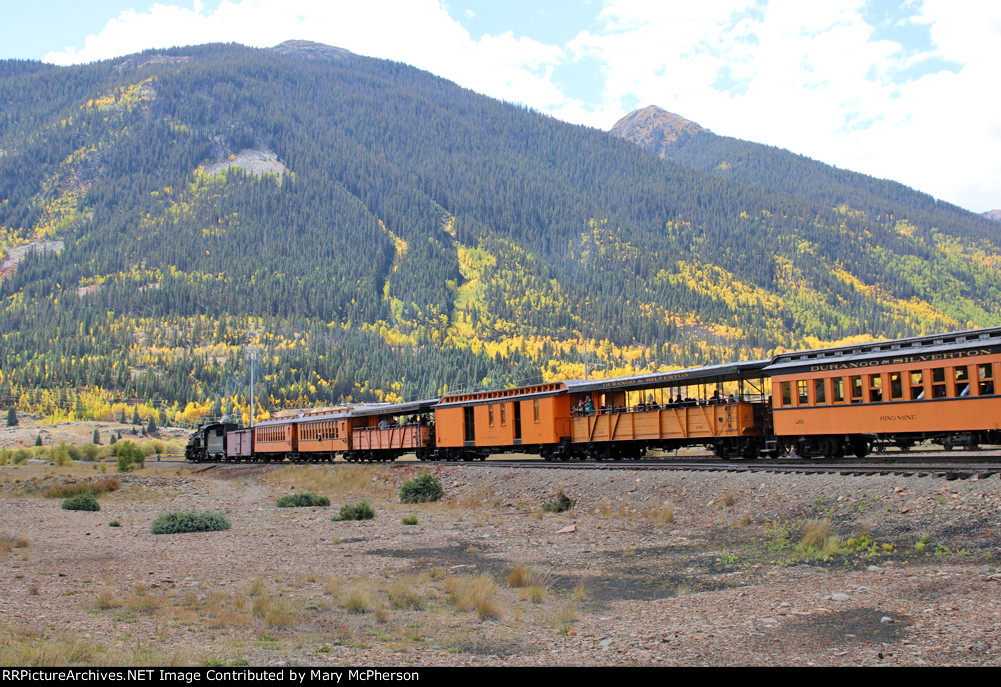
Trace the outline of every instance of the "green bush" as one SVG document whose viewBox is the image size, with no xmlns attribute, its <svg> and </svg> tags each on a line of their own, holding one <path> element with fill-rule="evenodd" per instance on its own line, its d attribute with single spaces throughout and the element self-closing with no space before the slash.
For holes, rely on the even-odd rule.
<svg viewBox="0 0 1001 687">
<path fill-rule="evenodd" d="M 401 519 L 401 523 L 405 525 L 414 525 L 418 524 L 418 518 L 415 514 L 410 516 L 406 516 Z"/>
<path fill-rule="evenodd" d="M 361 520 L 373 519 L 375 516 L 374 508 L 366 501 L 352 505 L 345 505 L 341 507 L 339 514 L 332 519 L 338 521 Z"/>
<path fill-rule="evenodd" d="M 561 489 L 554 499 L 546 501 L 542 504 L 542 509 L 547 512 L 560 513 L 570 510 L 576 504 L 576 500 L 569 498 Z"/>
<path fill-rule="evenodd" d="M 61 467 L 72 465 L 74 461 L 71 457 L 69 452 L 64 444 L 61 445 L 52 449 L 49 456 L 56 466 Z"/>
<path fill-rule="evenodd" d="M 22 465 L 27 464 L 31 454 L 27 449 L 19 448 L 13 452 L 12 459 L 12 463 L 16 465 Z"/>
<path fill-rule="evenodd" d="M 428 470 L 424 470 L 413 479 L 404 482 L 400 491 L 400 502 L 405 503 L 421 503 L 438 501 L 444 496 L 444 490 L 439 479 Z"/>
<path fill-rule="evenodd" d="M 275 505 L 280 508 L 297 507 L 326 506 L 331 505 L 328 497 L 320 496 L 313 492 L 300 492 L 279 497 Z"/>
<path fill-rule="evenodd" d="M 120 521 L 116 520 L 112 520 L 114 521 L 109 522 L 109 527 L 120 527 L 121 525 Z"/>
<path fill-rule="evenodd" d="M 118 463 L 118 472 L 127 472 L 134 469 L 137 465 L 140 469 L 144 466 L 145 456 L 141 448 L 132 442 L 122 442 L 115 445 L 115 451 Z"/>
<path fill-rule="evenodd" d="M 86 492 L 70 497 L 63 501 L 61 507 L 66 510 L 96 511 L 100 511 L 100 506 L 93 494 Z"/>
<path fill-rule="evenodd" d="M 178 511 L 165 513 L 156 517 L 151 526 L 151 533 L 156 534 L 164 534 L 226 530 L 232 526 L 223 513 L 210 511 L 199 512 L 193 511 Z"/>
</svg>

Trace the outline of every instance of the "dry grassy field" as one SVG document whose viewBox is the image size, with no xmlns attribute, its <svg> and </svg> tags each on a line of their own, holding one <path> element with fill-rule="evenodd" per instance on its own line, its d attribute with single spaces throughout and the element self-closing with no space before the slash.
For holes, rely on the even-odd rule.
<svg viewBox="0 0 1001 687">
<path fill-rule="evenodd" d="M 193 466 L 180 461 L 147 461 L 145 469 L 117 476 L 114 463 L 0 466 L 0 580 L 6 593 L 0 616 L 0 665 L 14 665 L 875 665 L 995 665 L 999 663 L 1001 483 L 997 476 L 977 481 L 893 476 L 861 477 L 542 469 L 522 470 L 485 466 L 434 466 L 445 496 L 437 503 L 402 504 L 399 488 L 424 466 Z M 150 525 L 163 512 L 221 511 L 232 527 L 219 531 L 153 535 Z M 329 507 L 277 508 L 279 496 L 310 491 L 330 498 Z M 66 496 L 89 489 L 96 492 L 100 511 L 63 510 Z M 336 520 L 342 506 L 371 503 L 374 519 Z M 567 511 L 554 513 L 561 492 L 573 503 Z"/>
</svg>

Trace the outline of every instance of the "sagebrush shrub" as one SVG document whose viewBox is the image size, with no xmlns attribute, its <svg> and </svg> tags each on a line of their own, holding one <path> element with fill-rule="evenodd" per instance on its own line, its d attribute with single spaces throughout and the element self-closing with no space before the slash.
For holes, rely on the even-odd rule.
<svg viewBox="0 0 1001 687">
<path fill-rule="evenodd" d="M 330 502 L 328 497 L 318 495 L 314 492 L 299 492 L 280 497 L 276 502 L 276 506 L 280 508 L 295 507 L 325 506 L 329 506 Z"/>
<path fill-rule="evenodd" d="M 566 495 L 562 489 L 561 489 L 554 499 L 546 501 L 542 504 L 542 509 L 547 512 L 560 513 L 570 510 L 576 504 L 576 500 L 572 499 Z"/>
<path fill-rule="evenodd" d="M 403 503 L 421 503 L 438 501 L 444 496 L 444 490 L 440 480 L 429 471 L 425 469 L 413 479 L 405 481 L 401 487 L 399 500 Z"/>
<path fill-rule="evenodd" d="M 225 530 L 231 527 L 229 520 L 220 512 L 211 511 L 199 512 L 193 511 L 178 511 L 161 514 L 152 523 L 151 530 L 152 534 L 163 534 Z"/>
<path fill-rule="evenodd" d="M 375 515 L 374 509 L 367 501 L 363 501 L 357 504 L 342 506 L 338 515 L 333 519 L 340 521 L 373 519 Z"/>
<path fill-rule="evenodd" d="M 61 508 L 67 510 L 96 511 L 100 511 L 100 506 L 97 500 L 93 494 L 89 492 L 84 492 L 66 499 L 62 503 Z"/>
</svg>

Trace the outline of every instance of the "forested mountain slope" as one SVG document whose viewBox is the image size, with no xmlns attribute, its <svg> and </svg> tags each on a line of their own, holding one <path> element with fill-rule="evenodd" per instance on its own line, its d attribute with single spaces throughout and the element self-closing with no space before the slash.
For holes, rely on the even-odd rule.
<svg viewBox="0 0 1001 687">
<path fill-rule="evenodd" d="M 606 364 L 606 373 L 719 362 L 861 335 L 888 337 L 999 323 L 999 248 L 986 220 L 893 187 L 884 195 L 843 193 L 838 169 L 814 179 L 771 184 L 736 173 L 723 174 L 695 152 L 683 163 L 653 157 L 628 141 L 487 98 L 417 69 L 314 44 L 290 43 L 266 51 L 224 44 L 175 49 L 71 68 L 0 61 L 0 259 L 43 241 L 62 241 L 62 250 L 30 253 L 0 281 L 0 398 L 51 412 L 71 409 L 75 415 L 116 414 L 125 398 L 149 399 L 171 421 L 247 407 L 249 345 L 259 348 L 259 407 L 422 396 L 448 389 L 582 374 L 583 343 Z"/>
</svg>

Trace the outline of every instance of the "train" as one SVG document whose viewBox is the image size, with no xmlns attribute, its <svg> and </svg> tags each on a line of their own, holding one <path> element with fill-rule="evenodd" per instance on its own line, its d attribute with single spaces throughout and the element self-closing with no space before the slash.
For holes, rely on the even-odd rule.
<svg viewBox="0 0 1001 687">
<path fill-rule="evenodd" d="M 504 389 L 463 392 L 413 402 L 365 404 L 286 414 L 243 428 L 231 423 L 211 423 L 200 428 L 189 440 L 185 457 L 191 461 L 389 462 L 411 452 L 421 461 L 470 461 L 510 452 L 536 454 L 548 461 L 589 460 L 637 460 L 656 450 L 667 452 L 690 447 L 706 447 L 723 459 L 775 458 L 791 454 L 806 458 L 861 457 L 893 447 L 905 451 L 929 439 L 947 449 L 1001 445 L 1001 397 L 995 393 L 995 379 L 1001 372 L 1001 329 L 997 327 L 779 354 L 772 358 L 607 379 L 555 381 Z"/>
</svg>

